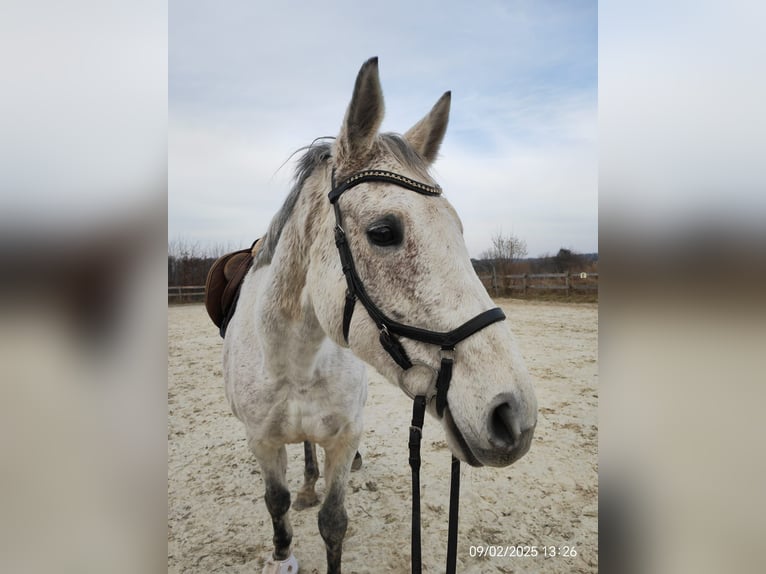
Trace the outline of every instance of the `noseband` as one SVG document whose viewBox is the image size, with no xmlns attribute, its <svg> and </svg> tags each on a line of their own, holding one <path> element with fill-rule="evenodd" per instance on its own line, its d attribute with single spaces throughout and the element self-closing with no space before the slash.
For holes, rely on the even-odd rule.
<svg viewBox="0 0 766 574">
<path fill-rule="evenodd" d="M 334 208 L 336 222 L 335 229 L 335 242 L 338 249 L 347 287 L 343 318 L 343 337 L 347 344 L 350 324 L 357 301 L 361 302 L 378 329 L 380 343 L 393 360 L 405 371 L 413 365 L 398 337 L 402 337 L 439 346 L 441 360 L 435 386 L 436 411 L 441 418 L 448 403 L 447 396 L 452 376 L 455 345 L 488 326 L 507 317 L 499 307 L 482 312 L 453 330 L 445 332 L 433 331 L 404 324 L 390 319 L 370 298 L 356 270 L 348 241 L 343 227 L 339 199 L 344 192 L 364 182 L 378 182 L 392 184 L 431 197 L 439 197 L 442 189 L 438 186 L 425 184 L 396 173 L 382 170 L 366 170 L 358 172 L 336 184 L 334 168 L 332 174 L 332 188 L 328 197 Z M 420 457 L 420 442 L 427 400 L 426 395 L 419 395 L 414 398 L 412 424 L 410 428 L 410 463 L 413 475 L 412 564 L 412 574 L 421 573 L 420 538 L 420 494 L 419 479 Z M 449 519 L 449 535 L 446 573 L 455 573 L 456 557 L 459 477 L 459 462 L 453 455 Z"/>
</svg>

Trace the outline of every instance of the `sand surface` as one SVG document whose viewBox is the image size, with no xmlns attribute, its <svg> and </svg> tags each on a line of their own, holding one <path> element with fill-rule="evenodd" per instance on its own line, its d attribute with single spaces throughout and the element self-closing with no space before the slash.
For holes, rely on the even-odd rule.
<svg viewBox="0 0 766 574">
<path fill-rule="evenodd" d="M 497 572 L 597 572 L 597 415 L 598 393 L 597 347 L 598 305 L 497 300 L 511 322 L 535 384 L 539 406 L 538 424 L 530 453 L 509 468 L 474 468 L 462 464 L 458 572 L 474 573 Z M 243 426 L 230 412 L 224 397 L 221 364 L 221 340 L 201 304 L 168 307 L 168 571 L 180 573 L 259 573 L 271 549 L 272 526 L 263 499 L 263 485 L 256 462 L 247 448 Z M 411 402 L 401 391 L 370 369 L 369 395 L 365 413 L 365 432 L 360 449 L 364 458 L 363 468 L 351 475 L 346 502 L 350 525 L 344 542 L 343 569 L 346 573 L 410 572 L 410 473 L 407 446 Z M 422 447 L 423 572 L 443 572 L 446 552 L 450 456 L 440 427 L 427 416 Z M 293 547 L 303 573 L 325 573 L 325 550 L 316 524 L 318 507 L 290 513 L 294 532 Z M 288 445 L 288 478 L 293 495 L 303 482 L 302 445 Z M 517 545 L 527 556 L 510 556 Z M 321 477 L 316 487 L 321 496 L 325 484 Z"/>
</svg>

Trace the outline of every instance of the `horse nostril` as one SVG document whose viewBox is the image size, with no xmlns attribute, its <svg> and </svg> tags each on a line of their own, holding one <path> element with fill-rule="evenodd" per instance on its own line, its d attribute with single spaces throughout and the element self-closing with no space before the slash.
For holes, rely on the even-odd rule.
<svg viewBox="0 0 766 574">
<path fill-rule="evenodd" d="M 505 448 L 514 447 L 521 435 L 520 424 L 518 418 L 513 416 L 512 404 L 506 402 L 497 406 L 493 412 L 489 424 L 489 439 L 495 446 Z"/>
</svg>

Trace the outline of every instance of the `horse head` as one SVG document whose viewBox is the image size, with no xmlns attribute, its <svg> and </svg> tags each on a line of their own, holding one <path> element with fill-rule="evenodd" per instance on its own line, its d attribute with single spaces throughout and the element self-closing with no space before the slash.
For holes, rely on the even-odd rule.
<svg viewBox="0 0 766 574">
<path fill-rule="evenodd" d="M 329 164 L 331 196 L 336 212 L 336 242 L 345 240 L 355 276 L 349 279 L 348 262 L 341 262 L 328 229 L 310 247 L 312 255 L 308 283 L 317 317 L 325 332 L 338 344 L 346 347 L 412 396 L 425 395 L 430 413 L 442 422 L 452 454 L 471 465 L 508 466 L 528 451 L 536 423 L 537 404 L 531 381 L 508 323 L 500 311 L 451 347 L 399 331 L 390 348 L 384 342 L 389 330 L 364 301 L 365 297 L 390 322 L 437 334 L 447 334 L 474 318 L 482 317 L 495 306 L 473 269 L 462 234 L 462 222 L 428 171 L 436 158 L 447 127 L 450 107 L 450 92 L 444 93 L 427 115 L 402 135 L 378 133 L 385 112 L 376 57 L 362 65 L 339 135 L 333 145 Z M 447 355 L 451 374 L 445 402 L 438 406 L 436 380 Z M 349 292 L 357 280 L 364 295 Z"/>
</svg>

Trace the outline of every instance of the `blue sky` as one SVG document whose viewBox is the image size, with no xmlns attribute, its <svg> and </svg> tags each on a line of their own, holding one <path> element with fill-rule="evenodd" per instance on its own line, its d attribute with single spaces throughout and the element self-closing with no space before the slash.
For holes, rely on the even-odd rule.
<svg viewBox="0 0 766 574">
<path fill-rule="evenodd" d="M 371 56 L 378 56 L 387 111 L 382 130 L 402 133 L 425 114 L 445 90 L 453 90 L 450 126 L 433 172 L 463 220 L 469 253 L 474 257 L 489 246 L 493 233 L 511 233 L 527 241 L 530 256 L 556 252 L 562 245 L 583 252 L 597 251 L 597 4 L 593 2 L 386 2 L 383 12 L 362 3 L 265 2 L 229 1 L 225 3 L 171 0 L 169 7 L 169 239 L 235 247 L 247 245 L 264 231 L 289 189 L 293 163 L 280 167 L 293 151 L 320 136 L 336 136 L 360 65 Z"/>
</svg>

